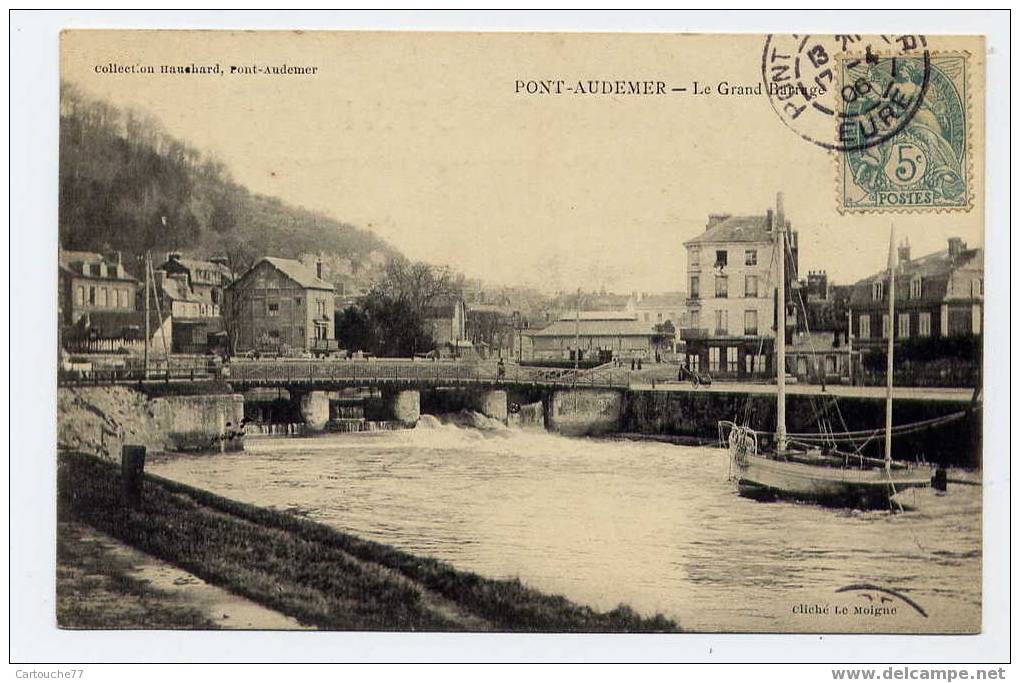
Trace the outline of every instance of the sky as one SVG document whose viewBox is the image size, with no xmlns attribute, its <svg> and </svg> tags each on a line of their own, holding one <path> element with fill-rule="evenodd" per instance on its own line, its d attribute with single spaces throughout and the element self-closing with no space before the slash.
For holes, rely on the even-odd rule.
<svg viewBox="0 0 1020 683">
<path fill-rule="evenodd" d="M 891 223 L 917 256 L 944 248 L 948 237 L 958 235 L 972 246 L 982 244 L 983 187 L 975 185 L 975 207 L 967 213 L 844 215 L 838 214 L 836 154 L 800 138 L 778 117 L 765 96 L 696 96 L 689 92 L 655 96 L 529 95 L 515 92 L 518 80 L 650 79 L 679 85 L 759 82 L 763 36 L 742 35 L 315 33 L 75 31 L 62 36 L 62 76 L 91 95 L 153 114 L 169 132 L 225 163 L 234 179 L 248 188 L 374 231 L 412 258 L 447 265 L 491 283 L 532 285 L 547 291 L 586 289 L 653 292 L 685 289 L 685 241 L 703 230 L 709 213 L 763 214 L 782 190 L 788 218 L 800 235 L 801 273 L 824 268 L 835 283 L 851 282 L 884 268 Z M 97 74 L 96 66 L 121 65 L 288 65 L 316 66 L 315 76 Z M 982 168 L 979 117 L 974 117 L 974 169 Z"/>
</svg>

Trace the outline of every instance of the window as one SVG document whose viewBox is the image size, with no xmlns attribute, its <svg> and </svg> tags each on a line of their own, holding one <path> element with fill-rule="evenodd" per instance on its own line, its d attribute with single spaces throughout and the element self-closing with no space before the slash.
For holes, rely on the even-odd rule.
<svg viewBox="0 0 1020 683">
<path fill-rule="evenodd" d="M 825 370 L 827 375 L 835 375 L 837 371 L 837 361 L 835 356 L 831 355 L 827 355 L 825 358 Z"/>
<path fill-rule="evenodd" d="M 859 319 L 859 337 L 862 339 L 868 339 L 871 337 L 870 320 L 870 315 L 861 315 Z"/>
<path fill-rule="evenodd" d="M 727 372 L 736 373 L 739 371 L 738 347 L 727 347 Z"/>
<path fill-rule="evenodd" d="M 689 265 L 693 268 L 700 268 L 700 247 L 695 247 L 689 248 Z"/>
<path fill-rule="evenodd" d="M 750 266 L 757 266 L 757 249 L 749 249 L 745 251 L 745 265 Z"/>
<path fill-rule="evenodd" d="M 76 287 L 75 297 L 75 301 L 77 305 L 84 305 L 85 301 L 85 291 L 83 286 Z"/>
<path fill-rule="evenodd" d="M 891 332 L 890 325 L 890 319 L 888 314 L 882 314 L 882 338 L 885 339 L 889 338 Z"/>
<path fill-rule="evenodd" d="M 120 308 L 127 308 L 127 300 L 128 298 L 126 290 L 118 289 L 117 292 L 117 306 Z"/>
<path fill-rule="evenodd" d="M 699 276 L 690 276 L 690 298 L 696 299 L 700 297 L 700 280 Z"/>
<path fill-rule="evenodd" d="M 696 310 L 692 310 L 690 313 L 689 323 L 690 327 L 695 328 L 700 327 L 700 311 Z"/>
<path fill-rule="evenodd" d="M 718 372 L 720 368 L 720 347 L 709 347 L 709 370 L 712 371 Z"/>
<path fill-rule="evenodd" d="M 981 279 L 972 279 L 971 284 L 971 296 L 975 298 L 982 296 L 983 283 Z"/>
<path fill-rule="evenodd" d="M 883 300 L 884 292 L 884 283 L 880 281 L 873 283 L 872 288 L 872 297 L 874 301 L 879 301 Z"/>
<path fill-rule="evenodd" d="M 754 275 L 747 275 L 745 278 L 745 297 L 750 298 L 758 298 L 758 277 Z"/>
<path fill-rule="evenodd" d="M 910 299 L 920 299 L 922 290 L 922 281 L 920 276 L 916 276 L 912 278 L 910 285 Z"/>
<path fill-rule="evenodd" d="M 700 356 L 696 354 L 689 354 L 687 357 L 689 367 L 692 371 L 697 372 L 699 367 Z"/>
<path fill-rule="evenodd" d="M 728 320 L 727 311 L 723 310 L 715 311 L 715 334 L 720 335 L 726 335 L 728 332 Z"/>
<path fill-rule="evenodd" d="M 268 331 L 268 335 L 271 339 L 278 340 L 279 340 L 280 336 L 280 331 L 277 329 L 271 329 Z"/>
<path fill-rule="evenodd" d="M 927 312 L 920 312 L 918 318 L 918 335 L 922 337 L 927 337 L 931 336 L 931 314 Z"/>
<path fill-rule="evenodd" d="M 716 276 L 715 281 L 715 296 L 718 298 L 728 298 L 728 276 Z"/>
<path fill-rule="evenodd" d="M 279 312 L 279 302 L 268 302 L 267 305 L 267 315 L 271 317 L 277 316 Z"/>
<path fill-rule="evenodd" d="M 108 291 L 106 287 L 101 287 L 99 293 L 99 307 L 108 307 L 109 305 Z"/>
<path fill-rule="evenodd" d="M 902 339 L 910 337 L 910 317 L 909 313 L 902 313 L 897 315 L 897 337 Z"/>
<path fill-rule="evenodd" d="M 744 335 L 758 335 L 758 325 L 757 310 L 746 310 L 744 314 Z"/>
<path fill-rule="evenodd" d="M 327 304 L 326 300 L 320 299 L 317 302 L 317 308 L 319 315 L 323 316 L 327 316 Z"/>
<path fill-rule="evenodd" d="M 717 250 L 716 252 L 715 267 L 721 268 L 727 266 L 728 256 L 726 250 Z"/>
<path fill-rule="evenodd" d="M 89 286 L 89 305 L 96 305 L 96 288 L 93 286 Z"/>
</svg>

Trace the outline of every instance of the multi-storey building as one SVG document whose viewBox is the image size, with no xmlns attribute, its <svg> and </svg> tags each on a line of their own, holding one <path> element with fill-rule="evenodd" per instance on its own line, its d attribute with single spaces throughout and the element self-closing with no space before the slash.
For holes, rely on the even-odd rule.
<svg viewBox="0 0 1020 683">
<path fill-rule="evenodd" d="M 302 351 L 321 353 L 335 351 L 337 347 L 334 329 L 334 286 L 322 278 L 321 263 L 315 271 L 295 260 L 271 257 L 264 257 L 245 273 L 227 287 L 225 294 L 225 318 L 236 352 L 255 350 L 265 352 Z"/>
<path fill-rule="evenodd" d="M 687 286 L 686 315 L 681 328 L 681 337 L 686 343 L 687 363 L 692 369 L 715 376 L 740 377 L 758 377 L 771 374 L 776 324 L 775 307 L 778 270 L 775 250 L 777 229 L 780 221 L 785 221 L 787 233 L 786 277 L 788 285 L 793 281 L 797 266 L 797 233 L 790 230 L 790 223 L 785 219 L 780 196 L 776 211 L 769 209 L 764 215 L 734 216 L 727 214 L 710 214 L 705 231 L 685 243 L 687 254 Z"/>
<path fill-rule="evenodd" d="M 79 322 L 89 312 L 127 312 L 136 310 L 136 296 L 139 286 L 138 280 L 127 273 L 119 254 L 109 258 L 99 253 L 60 250 L 58 260 L 59 306 L 62 326 L 67 327 Z"/>
<path fill-rule="evenodd" d="M 968 249 L 962 239 L 955 237 L 948 239 L 947 249 L 911 260 L 909 244 L 898 247 L 896 274 L 895 323 L 888 316 L 888 271 L 884 270 L 858 282 L 853 287 L 849 305 L 852 311 L 854 343 L 864 346 L 880 343 L 893 333 L 897 341 L 915 337 L 947 337 L 981 333 L 983 309 L 983 248 Z"/>
<path fill-rule="evenodd" d="M 195 259 L 185 258 L 178 252 L 169 252 L 166 261 L 156 269 L 164 271 L 170 275 L 181 274 L 185 276 L 187 285 L 194 297 L 208 305 L 215 307 L 217 311 L 214 315 L 219 315 L 218 310 L 222 305 L 224 290 L 233 278 L 225 257 L 215 257 L 208 261 Z"/>
</svg>

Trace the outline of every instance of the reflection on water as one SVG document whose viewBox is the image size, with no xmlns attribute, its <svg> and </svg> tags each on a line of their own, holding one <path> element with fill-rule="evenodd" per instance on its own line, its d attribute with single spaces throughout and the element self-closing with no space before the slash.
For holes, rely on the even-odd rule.
<svg viewBox="0 0 1020 683">
<path fill-rule="evenodd" d="M 153 462 L 152 472 L 239 500 L 289 511 L 414 553 L 429 554 L 461 568 L 494 577 L 516 577 L 535 587 L 607 610 L 623 602 L 644 613 L 663 612 L 687 629 L 703 631 L 977 631 L 980 627 L 980 487 L 951 486 L 947 496 L 928 490 L 904 493 L 903 502 L 914 508 L 906 513 L 835 511 L 810 505 L 756 502 L 737 496 L 727 478 L 728 460 L 722 450 L 656 443 L 571 439 L 541 432 L 514 431 L 476 415 L 445 423 L 426 415 L 415 430 L 293 439 L 249 440 L 244 453 L 181 457 Z M 864 582 L 903 593 L 923 607 L 928 617 L 884 594 L 863 591 L 835 593 L 841 587 Z M 876 616 L 868 606 L 896 607 Z"/>
</svg>

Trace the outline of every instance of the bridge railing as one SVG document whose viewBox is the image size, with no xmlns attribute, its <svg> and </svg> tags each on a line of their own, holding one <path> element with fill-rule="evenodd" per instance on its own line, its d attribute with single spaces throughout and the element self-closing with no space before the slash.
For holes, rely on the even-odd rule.
<svg viewBox="0 0 1020 683">
<path fill-rule="evenodd" d="M 254 384 L 351 383 L 362 381 L 376 383 L 429 384 L 453 383 L 508 384 L 534 384 L 564 386 L 601 386 L 624 387 L 629 385 L 628 372 L 621 370 L 607 370 L 582 374 L 569 370 L 530 367 L 513 365 L 504 367 L 502 371 L 494 364 L 423 363 L 402 361 L 363 361 L 341 360 L 307 361 L 261 361 L 236 361 L 230 365 L 230 377 L 233 381 Z"/>
</svg>

